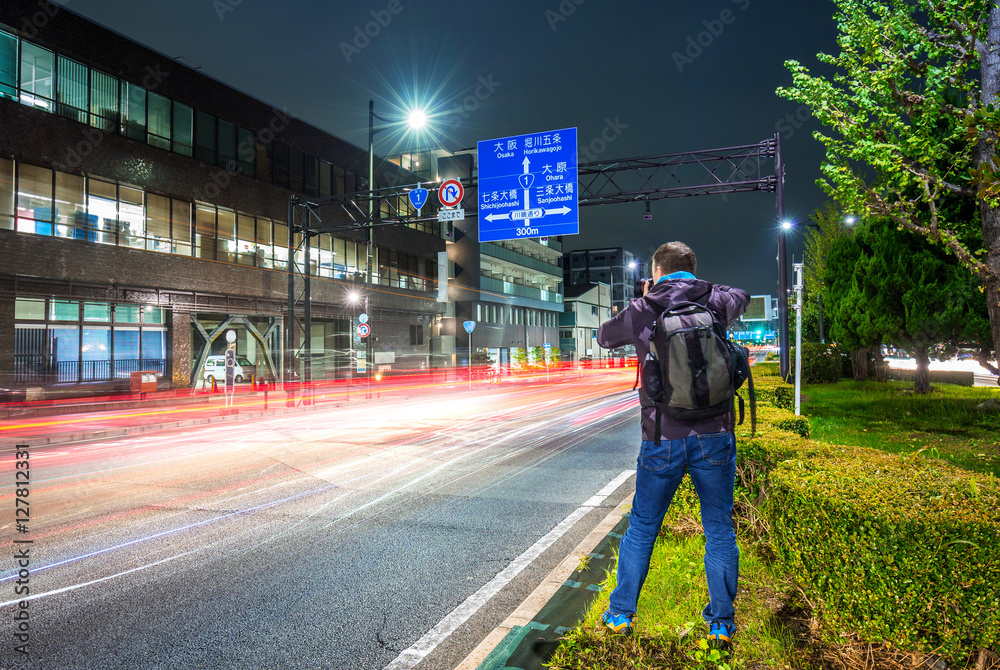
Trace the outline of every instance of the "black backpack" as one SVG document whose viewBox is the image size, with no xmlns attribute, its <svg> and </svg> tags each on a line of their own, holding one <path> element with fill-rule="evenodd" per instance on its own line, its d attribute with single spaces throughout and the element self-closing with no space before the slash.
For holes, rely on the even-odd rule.
<svg viewBox="0 0 1000 670">
<path fill-rule="evenodd" d="M 710 290 L 698 300 L 673 303 L 665 309 L 649 301 L 657 313 L 648 342 L 649 352 L 640 367 L 641 380 L 640 399 L 643 407 L 656 407 L 656 444 L 660 443 L 660 428 L 661 414 L 682 421 L 692 421 L 723 415 L 732 410 L 735 425 L 735 409 L 738 400 L 740 426 L 744 420 L 744 400 L 736 391 L 748 381 L 751 410 L 752 435 L 756 429 L 756 402 L 747 349 L 728 340 L 725 335 L 725 327 L 707 305 Z"/>
</svg>

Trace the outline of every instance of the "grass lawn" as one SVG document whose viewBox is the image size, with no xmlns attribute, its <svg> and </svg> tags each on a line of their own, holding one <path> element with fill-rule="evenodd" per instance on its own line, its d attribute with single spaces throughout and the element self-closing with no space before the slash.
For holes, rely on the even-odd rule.
<svg viewBox="0 0 1000 670">
<path fill-rule="evenodd" d="M 703 562 L 704 541 L 696 508 L 697 499 L 686 478 L 665 523 L 653 552 L 650 571 L 639 601 L 639 614 L 633 619 L 634 635 L 628 636 L 607 634 L 599 624 L 600 617 L 607 608 L 610 594 L 616 583 L 614 572 L 609 574 L 605 585 L 580 626 L 567 633 L 548 667 L 557 670 L 593 670 L 710 668 L 722 670 L 805 667 L 791 664 L 791 659 L 801 656 L 798 639 L 809 618 L 798 605 L 798 594 L 787 580 L 759 555 L 750 539 L 741 535 L 740 589 L 736 604 L 738 633 L 734 640 L 734 657 L 703 647 L 707 628 L 700 614 L 708 599 Z"/>
<path fill-rule="evenodd" d="M 843 381 L 837 384 L 803 386 L 802 413 L 808 417 L 813 438 L 828 443 L 869 447 L 893 453 L 908 454 L 923 450 L 923 455 L 939 458 L 965 469 L 1000 476 L 1000 412 L 979 412 L 976 406 L 991 398 L 1000 400 L 1000 388 L 959 386 L 944 384 L 934 385 L 930 393 L 924 395 L 912 394 L 912 384 L 904 382 L 887 383 Z"/>
</svg>

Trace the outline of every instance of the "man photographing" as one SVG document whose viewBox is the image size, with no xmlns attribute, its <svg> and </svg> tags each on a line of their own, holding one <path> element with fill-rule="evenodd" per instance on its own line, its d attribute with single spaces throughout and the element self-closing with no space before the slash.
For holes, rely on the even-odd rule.
<svg viewBox="0 0 1000 670">
<path fill-rule="evenodd" d="M 647 575 L 651 553 L 665 515 L 687 468 L 699 498 L 706 545 L 704 562 L 710 599 L 702 614 L 709 627 L 709 643 L 718 648 L 726 648 L 735 630 L 733 602 L 737 591 L 739 555 L 732 519 L 735 478 L 736 445 L 731 410 L 712 417 L 682 420 L 661 412 L 642 389 L 640 393 L 642 442 L 637 464 L 637 476 L 629 527 L 620 544 L 616 587 L 610 597 L 610 606 L 601 621 L 615 633 L 630 633 L 640 592 Z M 749 304 L 749 294 L 740 289 L 714 284 L 695 278 L 696 260 L 694 252 L 682 242 L 671 242 L 661 245 L 652 256 L 653 280 L 643 285 L 643 297 L 632 300 L 626 308 L 599 328 L 598 343 L 607 349 L 634 344 L 640 365 L 649 357 L 651 336 L 663 313 L 682 303 L 694 303 L 707 309 L 723 330 L 743 313 Z"/>
</svg>

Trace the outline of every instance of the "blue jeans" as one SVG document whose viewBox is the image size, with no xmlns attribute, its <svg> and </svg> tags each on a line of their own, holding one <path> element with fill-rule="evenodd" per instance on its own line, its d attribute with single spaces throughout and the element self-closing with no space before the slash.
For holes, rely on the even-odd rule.
<svg viewBox="0 0 1000 670">
<path fill-rule="evenodd" d="M 699 498 L 706 543 L 704 562 L 709 593 L 709 602 L 702 614 L 706 622 L 714 621 L 733 625 L 734 613 L 733 602 L 737 591 L 739 555 L 732 519 L 735 476 L 736 445 L 734 432 L 724 432 L 663 441 L 656 447 L 653 441 L 643 441 L 638 459 L 636 486 L 629 527 L 620 544 L 616 587 L 610 597 L 610 610 L 618 614 L 635 615 L 639 595 L 648 572 L 651 553 L 664 517 L 687 467 Z"/>
</svg>

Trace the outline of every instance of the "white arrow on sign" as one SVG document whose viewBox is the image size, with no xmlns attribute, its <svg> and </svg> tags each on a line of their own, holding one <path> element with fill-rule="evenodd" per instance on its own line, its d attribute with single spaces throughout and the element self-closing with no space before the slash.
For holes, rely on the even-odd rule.
<svg viewBox="0 0 1000 670">
<path fill-rule="evenodd" d="M 510 212 L 502 214 L 490 214 L 485 217 L 488 221 L 492 222 L 498 220 L 510 220 Z"/>
<path fill-rule="evenodd" d="M 564 206 L 562 208 L 554 209 L 546 209 L 545 212 L 546 215 L 565 215 L 571 212 L 571 208 Z"/>
</svg>

